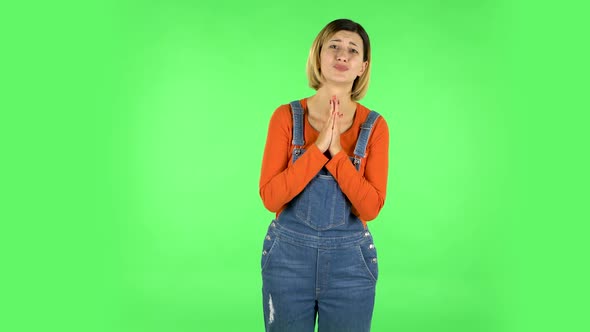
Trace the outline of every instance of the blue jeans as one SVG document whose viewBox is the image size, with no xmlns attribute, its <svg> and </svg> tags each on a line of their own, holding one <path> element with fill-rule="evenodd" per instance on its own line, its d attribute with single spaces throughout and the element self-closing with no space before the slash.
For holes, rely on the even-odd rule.
<svg viewBox="0 0 590 332">
<path fill-rule="evenodd" d="M 318 317 L 318 331 L 323 332 L 355 332 L 370 331 L 378 269 L 375 248 L 370 231 L 350 232 L 345 236 L 330 237 L 305 234 L 288 229 L 275 220 L 270 225 L 265 239 L 261 263 L 263 282 L 263 305 L 266 331 L 297 332 L 314 332 L 316 313 Z"/>
</svg>

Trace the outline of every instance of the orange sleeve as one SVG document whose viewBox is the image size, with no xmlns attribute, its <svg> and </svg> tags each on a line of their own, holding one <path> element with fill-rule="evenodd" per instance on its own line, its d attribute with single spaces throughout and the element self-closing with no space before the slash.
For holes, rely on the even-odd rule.
<svg viewBox="0 0 590 332">
<path fill-rule="evenodd" d="M 292 117 L 289 105 L 283 105 L 276 109 L 270 120 L 263 158 L 259 187 L 259 193 L 266 208 L 270 211 L 279 214 L 287 203 L 302 191 L 311 180 L 322 168 L 328 162 L 328 158 L 319 150 L 315 144 L 307 144 L 307 151 L 299 157 L 295 163 L 291 163 L 292 155 Z"/>
<path fill-rule="evenodd" d="M 366 149 L 367 156 L 362 161 L 365 165 L 364 175 L 358 172 L 344 151 L 341 151 L 332 158 L 326 165 L 326 167 L 336 180 L 344 194 L 346 195 L 360 219 L 365 222 L 375 219 L 383 206 L 385 201 L 388 171 L 389 130 L 386 121 L 380 116 L 374 127 Z"/>
</svg>

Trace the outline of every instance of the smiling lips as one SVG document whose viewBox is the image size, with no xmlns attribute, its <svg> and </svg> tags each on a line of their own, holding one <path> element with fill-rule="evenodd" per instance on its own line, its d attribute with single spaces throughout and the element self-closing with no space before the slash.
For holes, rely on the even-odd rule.
<svg viewBox="0 0 590 332">
<path fill-rule="evenodd" d="M 341 64 L 337 64 L 333 66 L 336 70 L 343 72 L 348 70 L 349 68 L 346 66 Z"/>
</svg>

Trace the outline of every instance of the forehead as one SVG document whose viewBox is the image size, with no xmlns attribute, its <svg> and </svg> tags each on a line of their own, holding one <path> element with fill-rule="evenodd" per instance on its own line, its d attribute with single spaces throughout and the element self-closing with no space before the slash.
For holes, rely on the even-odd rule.
<svg viewBox="0 0 590 332">
<path fill-rule="evenodd" d="M 327 39 L 327 41 L 335 39 L 339 39 L 345 42 L 345 43 L 352 42 L 361 47 L 363 46 L 363 42 L 362 39 L 358 33 L 344 30 L 341 30 L 336 32 Z"/>
</svg>

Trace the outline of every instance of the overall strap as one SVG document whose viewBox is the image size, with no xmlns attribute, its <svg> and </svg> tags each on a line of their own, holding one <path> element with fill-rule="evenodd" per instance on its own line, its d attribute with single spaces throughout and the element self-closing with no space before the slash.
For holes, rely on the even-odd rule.
<svg viewBox="0 0 590 332">
<path fill-rule="evenodd" d="M 380 115 L 381 114 L 371 110 L 365 121 L 361 126 L 361 130 L 358 137 L 354 152 L 355 157 L 353 162 L 358 172 L 360 168 L 361 159 L 365 157 L 366 152 L 366 148 L 372 131 L 373 125 Z"/>
<path fill-rule="evenodd" d="M 302 153 L 302 148 L 305 144 L 304 135 L 304 111 L 301 104 L 299 100 L 297 100 L 290 103 L 291 108 L 292 112 L 293 133 L 292 134 L 293 138 L 292 143 L 295 147 L 293 151 L 293 157 L 294 162 Z"/>
</svg>

